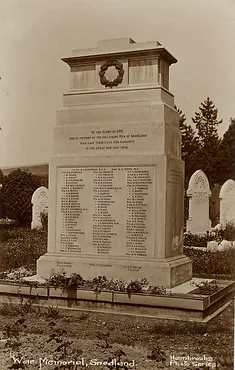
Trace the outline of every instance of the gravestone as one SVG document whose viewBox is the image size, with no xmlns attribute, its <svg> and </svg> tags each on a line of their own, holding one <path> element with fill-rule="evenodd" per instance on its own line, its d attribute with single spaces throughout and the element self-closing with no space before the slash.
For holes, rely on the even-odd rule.
<svg viewBox="0 0 235 370">
<path fill-rule="evenodd" d="M 226 226 L 227 223 L 231 222 L 235 223 L 235 181 L 231 179 L 228 179 L 223 185 L 220 191 L 220 196 L 219 194 L 220 202 L 220 224 L 224 226 Z"/>
<path fill-rule="evenodd" d="M 35 191 L 32 196 L 31 200 L 32 208 L 32 216 L 31 229 L 37 228 L 41 228 L 42 226 L 41 217 L 41 213 L 49 214 L 48 213 L 48 190 L 47 188 L 42 186 L 35 190 Z"/>
<path fill-rule="evenodd" d="M 169 89 L 169 66 L 177 61 L 159 42 L 137 43 L 130 39 L 124 39 L 100 41 L 95 49 L 74 50 L 72 57 L 61 59 L 70 66 L 70 89 L 63 97 L 64 106 L 57 114 L 57 120 L 54 132 L 54 157 L 50 160 L 49 171 L 50 190 L 48 252 L 37 261 L 37 275 L 47 277 L 53 272 L 79 273 L 85 279 L 101 275 L 111 278 L 122 278 L 128 281 L 134 279 L 147 278 L 151 284 L 159 284 L 170 288 L 191 279 L 192 268 L 190 259 L 183 255 L 183 218 L 184 164 L 181 158 L 181 138 L 179 128 L 179 118 L 174 106 L 174 98 Z"/>
<path fill-rule="evenodd" d="M 190 232 L 194 234 L 203 234 L 211 229 L 211 222 L 209 218 L 209 198 L 211 194 L 209 183 L 207 177 L 203 171 L 199 170 L 195 171 L 190 179 L 187 191 L 187 195 L 189 198 L 189 218 L 186 224 L 187 232 Z"/>
<path fill-rule="evenodd" d="M 212 227 L 214 227 L 219 223 L 220 211 L 220 200 L 219 196 L 221 188 L 221 185 L 219 184 L 214 184 L 213 188 L 211 191 L 211 196 L 209 200 L 209 217 L 211 221 L 212 225 Z"/>
</svg>

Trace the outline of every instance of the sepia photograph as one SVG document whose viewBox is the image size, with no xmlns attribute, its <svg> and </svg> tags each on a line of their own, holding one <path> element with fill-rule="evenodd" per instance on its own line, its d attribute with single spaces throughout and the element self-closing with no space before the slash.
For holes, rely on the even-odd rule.
<svg viewBox="0 0 235 370">
<path fill-rule="evenodd" d="M 187 370 L 234 369 L 235 223 L 235 0 L 0 0 L 0 315 L 0 370 L 14 369 L 37 370 L 158 370 Z"/>
</svg>

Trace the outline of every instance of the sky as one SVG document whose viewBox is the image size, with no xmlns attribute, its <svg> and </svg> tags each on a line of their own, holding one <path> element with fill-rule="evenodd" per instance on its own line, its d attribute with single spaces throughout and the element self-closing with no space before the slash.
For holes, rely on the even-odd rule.
<svg viewBox="0 0 235 370">
<path fill-rule="evenodd" d="M 208 95 L 214 102 L 219 111 L 219 119 L 224 119 L 218 131 L 221 136 L 228 129 L 230 117 L 235 117 L 235 0 L 0 0 L 0 128 L 0 167 L 18 166 L 47 163 L 52 155 L 53 140 L 52 131 L 56 121 L 56 110 L 62 109 L 62 95 L 68 91 L 69 81 L 69 67 L 61 61 L 62 57 L 71 56 L 74 49 L 96 47 L 97 41 L 115 38 L 130 37 L 137 42 L 158 41 L 178 59 L 178 63 L 171 66 L 170 75 L 170 91 L 174 94 L 176 103 L 185 113 L 188 124 L 192 123 L 191 118 Z"/>
</svg>

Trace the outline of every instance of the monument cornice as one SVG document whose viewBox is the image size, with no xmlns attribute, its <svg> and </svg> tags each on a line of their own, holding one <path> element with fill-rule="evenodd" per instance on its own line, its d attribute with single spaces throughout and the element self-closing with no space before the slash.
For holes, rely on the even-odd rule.
<svg viewBox="0 0 235 370">
<path fill-rule="evenodd" d="M 165 48 L 160 46 L 160 47 L 149 48 L 144 50 L 139 49 L 123 51 L 98 52 L 95 53 L 93 49 L 91 54 L 75 55 L 76 56 L 62 58 L 62 61 L 66 63 L 71 67 L 79 66 L 80 64 L 95 63 L 95 62 L 107 59 L 116 59 L 138 57 L 142 58 L 147 57 L 151 58 L 152 57 L 163 59 L 169 63 L 169 65 L 177 63 L 177 59 L 172 56 Z"/>
</svg>

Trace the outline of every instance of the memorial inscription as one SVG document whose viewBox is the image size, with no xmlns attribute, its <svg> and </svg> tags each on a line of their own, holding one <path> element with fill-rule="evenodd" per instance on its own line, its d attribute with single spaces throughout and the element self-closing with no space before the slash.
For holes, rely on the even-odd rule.
<svg viewBox="0 0 235 370">
<path fill-rule="evenodd" d="M 58 194 L 59 216 L 57 228 L 57 240 L 61 252 L 68 253 L 124 256 L 153 256 L 153 250 L 154 246 L 153 237 L 154 201 L 154 180 L 155 166 L 146 166 L 144 167 L 96 167 L 58 168 L 59 189 Z"/>
<path fill-rule="evenodd" d="M 116 129 L 114 130 L 91 130 L 90 136 L 70 136 L 68 140 L 74 140 L 79 141 L 80 145 L 84 147 L 86 151 L 87 150 L 97 150 L 118 149 L 128 149 L 128 145 L 135 143 L 136 138 L 146 138 L 148 133 L 128 134 L 124 134 L 124 129 Z"/>
<path fill-rule="evenodd" d="M 94 155 L 94 153 L 101 155 L 108 152 L 113 153 L 114 150 L 117 154 L 125 152 L 127 154 L 128 152 L 145 151 L 147 146 L 149 152 L 156 152 L 156 148 L 161 151 L 163 150 L 163 144 L 160 136 L 162 132 L 162 124 L 154 124 L 148 125 L 144 124 L 138 125 L 133 123 L 129 124 L 123 124 L 121 128 L 110 124 L 108 129 L 97 129 L 97 126 L 93 125 L 80 125 L 78 134 L 78 126 L 73 125 L 68 127 L 60 127 L 56 134 L 55 153 L 57 155 L 78 153 L 88 155 Z"/>
</svg>

